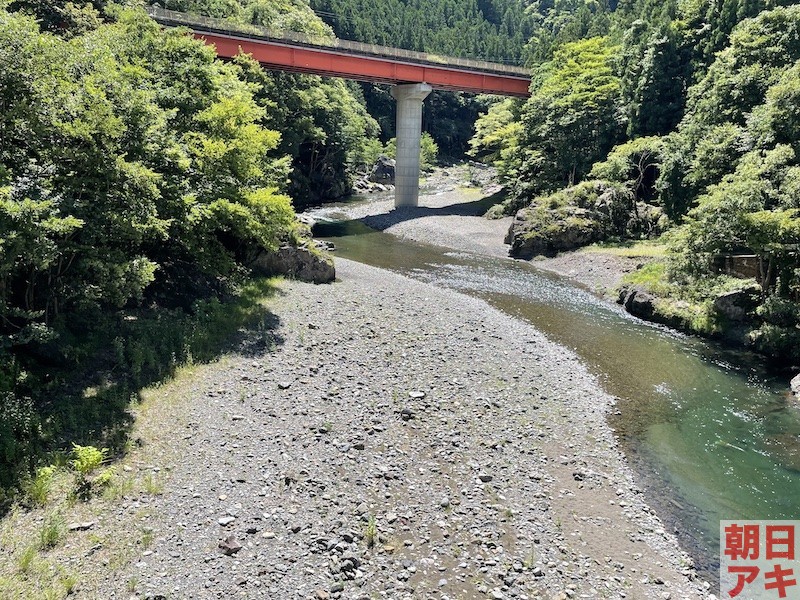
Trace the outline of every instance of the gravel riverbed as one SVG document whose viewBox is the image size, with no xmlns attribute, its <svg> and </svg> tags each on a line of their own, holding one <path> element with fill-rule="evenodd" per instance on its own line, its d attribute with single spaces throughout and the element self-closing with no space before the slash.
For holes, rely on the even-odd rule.
<svg viewBox="0 0 800 600">
<path fill-rule="evenodd" d="M 553 343 L 531 326 L 470 297 L 338 257 L 336 283 L 319 286 L 286 280 L 270 305 L 276 328 L 262 333 L 268 343 L 199 370 L 159 430 L 145 441 L 146 456 L 127 469 L 168 474 L 161 494 L 129 498 L 115 510 L 119 531 L 145 526 L 152 543 L 123 570 L 95 586 L 108 598 L 290 598 L 397 599 L 544 598 L 713 599 L 707 584 L 697 580 L 688 557 L 646 503 L 605 419 L 614 402 L 572 352 Z M 506 256 L 502 240 L 509 219 L 490 221 L 475 216 L 481 194 L 438 183 L 437 192 L 423 196 L 420 208 L 393 211 L 389 198 L 346 209 L 347 215 L 399 236 L 469 252 Z"/>
<path fill-rule="evenodd" d="M 170 474 L 162 493 L 148 500 L 130 499 L 117 510 L 119 520 L 135 519 L 145 501 L 153 542 L 126 572 L 100 584 L 105 597 L 168 598 L 674 598 L 706 598 L 706 586 L 695 579 L 687 558 L 645 502 L 604 418 L 613 402 L 572 353 L 552 343 L 533 328 L 473 298 L 339 258 L 337 283 L 321 286 L 287 281 L 271 307 L 278 321 L 269 350 L 240 356 L 198 377 L 150 449 Z M 125 590 L 132 578 L 137 582 L 135 594 Z"/>
</svg>

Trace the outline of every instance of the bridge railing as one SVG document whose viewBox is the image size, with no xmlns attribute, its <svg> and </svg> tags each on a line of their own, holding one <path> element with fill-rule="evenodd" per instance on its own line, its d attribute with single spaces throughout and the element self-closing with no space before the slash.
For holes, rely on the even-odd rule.
<svg viewBox="0 0 800 600">
<path fill-rule="evenodd" d="M 335 50 L 347 53 L 436 65 L 528 78 L 531 72 L 523 67 L 470 59 L 451 57 L 357 42 L 319 35 L 313 35 L 297 32 L 276 30 L 259 26 L 231 22 L 227 20 L 180 12 L 164 9 L 158 6 L 147 6 L 148 14 L 156 21 L 167 26 L 183 26 L 199 32 L 205 31 L 239 36 L 252 39 L 260 39 Z"/>
</svg>

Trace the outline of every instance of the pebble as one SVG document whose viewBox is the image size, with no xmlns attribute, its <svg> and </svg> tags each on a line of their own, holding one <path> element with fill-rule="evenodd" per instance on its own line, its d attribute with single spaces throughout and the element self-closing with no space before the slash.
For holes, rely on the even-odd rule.
<svg viewBox="0 0 800 600">
<path fill-rule="evenodd" d="M 316 287 L 287 280 L 264 318 L 278 329 L 258 332 L 258 338 L 275 335 L 268 350 L 247 348 L 246 360 L 232 354 L 207 382 L 202 374 L 185 385 L 192 402 L 176 402 L 167 428 L 176 427 L 157 466 L 172 473 L 161 496 L 122 499 L 115 511 L 140 535 L 142 514 L 153 529 L 152 554 L 104 582 L 103 597 L 129 597 L 126 582 L 137 577 L 136 596 L 166 592 L 183 597 L 340 599 L 383 598 L 387 599 L 480 597 L 552 600 L 553 596 L 655 598 L 667 588 L 674 598 L 704 599 L 709 593 L 670 568 L 678 555 L 656 517 L 645 510 L 628 471 L 622 468 L 604 418 L 609 399 L 571 353 L 556 347 L 526 324 L 502 315 L 479 300 L 340 260 L 337 284 Z M 630 505 L 624 521 L 603 521 L 609 496 Z M 612 562 L 595 563 L 581 536 L 593 534 Z M 664 584 L 640 583 L 637 578 L 652 571 L 653 556 L 663 563 Z M 298 329 L 311 319 L 323 325 L 299 338 Z M 612 579 L 634 566 L 639 576 Z M 628 540 L 629 522 L 635 537 L 657 542 Z M 619 560 L 629 565 L 621 573 L 613 565 Z M 579 490 L 573 473 L 585 473 Z M 247 405 L 240 403 L 240 389 L 246 389 Z M 574 495 L 559 497 L 568 487 Z"/>
</svg>

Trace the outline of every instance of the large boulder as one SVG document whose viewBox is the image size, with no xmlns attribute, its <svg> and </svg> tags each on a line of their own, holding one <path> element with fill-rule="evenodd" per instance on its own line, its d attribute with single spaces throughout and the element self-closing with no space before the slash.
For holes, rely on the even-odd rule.
<svg viewBox="0 0 800 600">
<path fill-rule="evenodd" d="M 655 306 L 656 298 L 648 292 L 638 287 L 628 287 L 626 286 L 621 289 L 618 303 L 623 305 L 626 311 L 631 314 L 645 320 L 653 320 L 655 313 Z"/>
<path fill-rule="evenodd" d="M 592 243 L 602 238 L 602 222 L 591 210 L 573 206 L 568 206 L 555 209 L 528 208 L 518 211 L 505 238 L 505 243 L 510 244 L 509 255 L 520 258 L 531 258 L 538 255 L 553 255 L 561 251 L 572 250 Z"/>
<path fill-rule="evenodd" d="M 395 160 L 381 154 L 378 158 L 368 178 L 370 182 L 387 185 L 386 184 L 394 185 L 395 181 Z"/>
<path fill-rule="evenodd" d="M 755 310 L 759 304 L 760 288 L 755 285 L 746 288 L 721 294 L 714 299 L 714 309 L 720 314 L 732 321 L 747 321 L 752 318 Z"/>
<path fill-rule="evenodd" d="M 311 241 L 298 245 L 285 244 L 273 252 L 265 252 L 257 257 L 253 265 L 253 270 L 257 273 L 265 275 L 281 275 L 291 278 L 314 283 L 325 283 L 332 282 L 335 278 L 335 269 L 333 260 L 323 244 Z"/>
</svg>

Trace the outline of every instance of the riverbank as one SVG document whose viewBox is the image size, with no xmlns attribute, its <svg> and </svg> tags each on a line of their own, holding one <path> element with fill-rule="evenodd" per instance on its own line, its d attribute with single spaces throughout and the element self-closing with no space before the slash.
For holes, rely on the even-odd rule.
<svg viewBox="0 0 800 600">
<path fill-rule="evenodd" d="M 116 504 L 102 499 L 78 507 L 80 521 L 93 523 L 88 530 L 71 532 L 67 546 L 49 551 L 82 573 L 74 598 L 228 598 L 368 598 L 705 598 L 676 541 L 646 504 L 604 418 L 613 402 L 572 353 L 550 342 L 535 329 L 472 298 L 340 258 L 337 283 L 325 287 L 286 281 L 270 309 L 278 323 L 266 352 L 232 357 L 219 364 L 201 368 L 150 395 L 136 430 L 139 447 L 121 464 L 120 477 L 151 478 L 159 484 L 124 494 Z"/>
<path fill-rule="evenodd" d="M 573 353 L 553 343 L 533 327 L 496 310 L 480 300 L 347 260 L 337 259 L 338 282 L 325 286 L 283 281 L 261 325 L 248 333 L 240 351 L 218 362 L 186 368 L 173 382 L 142 394 L 129 454 L 118 464 L 109 489 L 88 502 L 53 500 L 46 508 L 13 512 L 1 525 L 0 591 L 9 598 L 35 597 L 47 580 L 76 598 L 445 598 L 707 598 L 706 586 L 697 581 L 688 558 L 645 501 L 605 419 L 614 402 Z M 30 554 L 31 542 L 50 529 L 55 517 L 68 529 L 52 547 Z M 432 235 L 474 239 L 452 223 L 434 228 Z"/>
<path fill-rule="evenodd" d="M 370 203 L 336 208 L 340 218 L 357 219 L 374 229 L 417 242 L 441 246 L 461 251 L 508 259 L 508 246 L 503 240 L 514 218 L 483 219 L 488 209 L 501 200 L 501 188 L 493 183 L 493 171 L 486 167 L 460 165 L 447 169 L 437 169 L 422 181 L 419 207 L 394 208 L 392 196 L 388 194 Z M 536 268 L 563 276 L 593 292 L 613 301 L 625 275 L 636 270 L 650 258 L 597 247 L 562 253 L 554 257 L 537 257 L 530 262 Z"/>
</svg>

